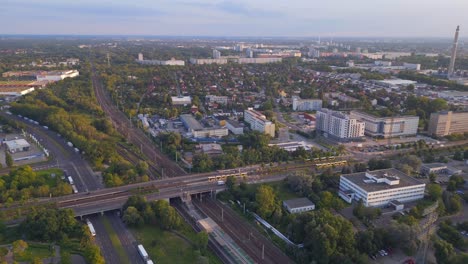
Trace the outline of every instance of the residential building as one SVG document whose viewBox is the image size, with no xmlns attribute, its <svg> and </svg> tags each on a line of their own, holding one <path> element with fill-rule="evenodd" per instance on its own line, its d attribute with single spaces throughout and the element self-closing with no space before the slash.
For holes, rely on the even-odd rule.
<svg viewBox="0 0 468 264">
<path fill-rule="evenodd" d="M 365 123 L 352 118 L 348 115 L 341 112 L 334 111 L 323 108 L 325 109 L 318 110 L 316 114 L 316 130 L 323 132 L 326 137 L 330 136 L 333 138 L 346 141 L 347 140 L 361 138 L 364 136 L 365 127 Z"/>
<path fill-rule="evenodd" d="M 8 151 L 11 153 L 13 153 L 25 151 L 29 151 L 30 148 L 30 144 L 24 139 L 13 139 L 15 140 L 10 140 L 2 142 L 6 145 Z"/>
<path fill-rule="evenodd" d="M 172 96 L 171 99 L 173 105 L 190 105 L 192 104 L 191 97 L 189 96 Z"/>
<path fill-rule="evenodd" d="M 283 205 L 286 210 L 290 213 L 300 213 L 310 211 L 315 209 L 315 204 L 307 198 L 295 198 L 297 199 L 292 199 L 283 201 Z"/>
<path fill-rule="evenodd" d="M 414 178 L 409 176 L 398 170 L 392 168 L 390 169 L 363 172 L 341 175 L 340 177 L 339 192 L 339 196 L 350 204 L 353 200 L 357 201 L 361 200 L 365 206 L 384 206 L 388 205 L 393 201 L 397 201 L 401 203 L 413 201 L 424 198 L 425 184 Z"/>
<path fill-rule="evenodd" d="M 207 95 L 206 95 L 205 99 L 207 103 L 211 103 L 213 102 L 225 105 L 227 105 L 228 101 L 228 97 L 226 96 Z"/>
<path fill-rule="evenodd" d="M 140 60 L 140 58 L 136 60 L 137 63 L 145 65 L 153 65 L 172 66 L 185 66 L 185 61 L 181 60 L 178 60 L 174 58 L 172 58 L 169 60 Z"/>
<path fill-rule="evenodd" d="M 260 131 L 273 137 L 275 136 L 275 124 L 270 121 L 266 119 L 266 116 L 257 111 L 250 109 L 244 111 L 244 121 L 249 124 L 252 130 Z"/>
<path fill-rule="evenodd" d="M 419 116 L 408 116 L 386 117 L 379 117 L 359 111 L 351 111 L 350 116 L 365 123 L 365 134 L 374 137 L 381 137 L 388 138 L 393 137 L 408 136 L 412 136 L 416 135 L 419 123 Z"/>
<path fill-rule="evenodd" d="M 221 52 L 215 49 L 214 51 L 213 49 L 213 59 L 220 59 L 221 57 Z"/>
<path fill-rule="evenodd" d="M 294 142 L 288 142 L 272 144 L 269 144 L 269 146 L 276 146 L 289 152 L 293 152 L 300 148 L 300 147 L 308 151 L 312 149 L 313 146 L 304 141 L 298 141 Z"/>
<path fill-rule="evenodd" d="M 406 69 L 410 70 L 414 70 L 419 71 L 421 68 L 421 64 L 407 63 L 403 63 L 403 67 Z"/>
<path fill-rule="evenodd" d="M 226 128 L 232 133 L 236 135 L 240 135 L 244 133 L 243 128 L 244 130 L 244 126 L 243 126 L 238 122 L 234 120 L 226 120 Z"/>
<path fill-rule="evenodd" d="M 226 64 L 228 63 L 228 59 L 227 58 L 213 59 L 200 59 L 190 58 L 190 63 L 198 65 L 207 64 Z"/>
<path fill-rule="evenodd" d="M 234 61 L 240 64 L 260 64 L 271 63 L 282 62 L 282 58 L 279 58 L 274 57 L 270 58 L 240 58 Z"/>
<path fill-rule="evenodd" d="M 320 110 L 322 107 L 322 100 L 318 99 L 301 99 L 301 98 L 297 96 L 293 96 L 292 99 L 292 109 L 295 111 L 313 111 Z"/>
<path fill-rule="evenodd" d="M 436 136 L 445 136 L 456 133 L 463 133 L 468 132 L 468 112 L 441 111 L 441 112 L 431 114 L 429 124 L 428 130 L 429 134 Z"/>
</svg>

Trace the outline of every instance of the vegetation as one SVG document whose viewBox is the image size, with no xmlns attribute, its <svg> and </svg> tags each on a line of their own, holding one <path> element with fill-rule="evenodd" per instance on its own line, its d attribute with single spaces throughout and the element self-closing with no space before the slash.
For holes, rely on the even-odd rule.
<svg viewBox="0 0 468 264">
<path fill-rule="evenodd" d="M 9 174 L 5 175 L 0 178 L 0 202 L 5 203 L 10 203 L 14 201 L 24 201 L 33 198 L 65 195 L 73 193 L 70 185 L 62 180 L 60 176 L 64 173 L 58 169 L 41 172 L 41 171 L 36 172 L 29 166 L 23 166 L 18 168 L 11 170 Z M 54 178 L 51 174 L 55 174 Z"/>
</svg>

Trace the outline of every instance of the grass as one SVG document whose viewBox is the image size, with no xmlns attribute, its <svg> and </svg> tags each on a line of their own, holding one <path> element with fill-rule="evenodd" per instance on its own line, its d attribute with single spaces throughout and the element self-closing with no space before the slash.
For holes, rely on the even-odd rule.
<svg viewBox="0 0 468 264">
<path fill-rule="evenodd" d="M 14 257 L 15 261 L 22 262 L 29 261 L 33 261 L 34 258 L 38 258 L 42 259 L 50 257 L 54 256 L 53 255 L 53 251 L 51 252 L 49 248 L 49 245 L 36 244 L 30 243 L 28 248 L 21 255 L 17 255 Z"/>
<path fill-rule="evenodd" d="M 46 179 L 46 183 L 49 187 L 53 187 L 57 186 L 57 179 L 60 179 L 63 174 L 63 172 L 61 169 L 57 169 L 53 168 L 52 169 L 40 170 L 36 171 L 36 173 L 37 175 Z M 52 179 L 51 174 L 55 174 L 56 175 L 54 179 L 53 177 Z"/>
<path fill-rule="evenodd" d="M 302 196 L 299 196 L 295 193 L 289 190 L 288 186 L 282 181 L 276 181 L 278 182 L 273 182 L 257 184 L 252 184 L 248 186 L 250 187 L 252 191 L 261 185 L 266 185 L 270 186 L 276 191 L 278 199 L 282 201 L 296 198 L 300 198 Z"/>
<path fill-rule="evenodd" d="M 116 251 L 119 256 L 119 258 L 122 263 L 126 263 L 130 264 L 129 258 L 124 249 L 119 238 L 108 219 L 106 217 L 102 217 L 104 218 L 101 218 L 104 226 L 108 234 L 112 244 Z"/>
<path fill-rule="evenodd" d="M 156 226 L 150 225 L 145 225 L 138 228 L 133 228 L 132 231 L 139 242 L 144 246 L 150 257 L 155 263 L 166 263 L 170 264 L 175 263 L 197 263 L 200 256 L 200 252 L 194 249 L 192 245 L 180 237 L 171 232 L 163 230 Z M 190 240 L 193 240 L 195 233 L 189 226 L 185 224 L 179 232 L 185 236 Z M 222 263 L 217 257 L 208 251 L 205 255 L 208 259 L 210 264 L 217 263 Z"/>
</svg>

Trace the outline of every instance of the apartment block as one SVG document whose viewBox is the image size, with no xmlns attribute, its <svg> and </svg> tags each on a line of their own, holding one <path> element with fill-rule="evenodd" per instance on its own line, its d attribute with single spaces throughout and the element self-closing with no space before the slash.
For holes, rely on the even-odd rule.
<svg viewBox="0 0 468 264">
<path fill-rule="evenodd" d="M 436 136 L 446 136 L 451 134 L 462 133 L 468 132 L 468 112 L 441 111 L 441 112 L 431 114 L 429 124 L 428 130 L 429 134 Z"/>
<path fill-rule="evenodd" d="M 325 136 L 330 136 L 337 139 L 347 141 L 345 140 L 360 138 L 364 136 L 365 127 L 365 123 L 352 118 L 348 115 L 341 112 L 334 111 L 327 109 L 322 109 L 317 111 L 316 116 L 316 130 L 323 132 Z"/>
<path fill-rule="evenodd" d="M 244 111 L 244 121 L 249 124 L 252 130 L 260 131 L 273 137 L 275 136 L 275 124 L 270 121 L 266 119 L 266 116 L 259 112 L 254 110 L 249 109 Z"/>
<path fill-rule="evenodd" d="M 293 96 L 292 99 L 292 109 L 295 111 L 314 111 L 322 109 L 322 100 L 318 99 L 301 99 L 301 98 L 297 96 Z"/>
<path fill-rule="evenodd" d="M 388 138 L 392 137 L 409 136 L 413 136 L 417 134 L 419 120 L 419 116 L 409 116 L 387 117 L 379 117 L 359 111 L 351 111 L 350 116 L 355 119 L 359 120 L 365 123 L 365 134 L 374 137 L 381 137 Z"/>
</svg>

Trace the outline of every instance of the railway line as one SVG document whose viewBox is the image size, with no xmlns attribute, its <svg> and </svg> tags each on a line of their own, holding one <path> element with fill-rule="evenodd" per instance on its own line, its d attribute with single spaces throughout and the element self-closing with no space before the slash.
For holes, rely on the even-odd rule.
<svg viewBox="0 0 468 264">
<path fill-rule="evenodd" d="M 154 146 L 153 142 L 140 129 L 133 126 L 131 122 L 120 110 L 115 107 L 106 91 L 105 90 L 97 74 L 96 70 L 93 65 L 92 70 L 92 82 L 97 100 L 103 110 L 110 118 L 118 132 L 127 137 L 127 140 L 133 144 L 141 148 L 142 153 L 148 158 L 148 163 L 157 168 L 157 173 L 163 177 L 174 177 L 188 174 L 187 172 L 181 168 L 178 164 L 168 158 L 156 148 Z"/>
<path fill-rule="evenodd" d="M 193 200 L 194 205 L 200 209 L 205 214 L 214 220 L 236 243 L 238 245 L 257 263 L 293 263 L 286 255 L 266 238 L 256 229 L 249 224 L 229 208 L 211 199 L 204 199 L 203 202 L 197 200 Z"/>
</svg>

